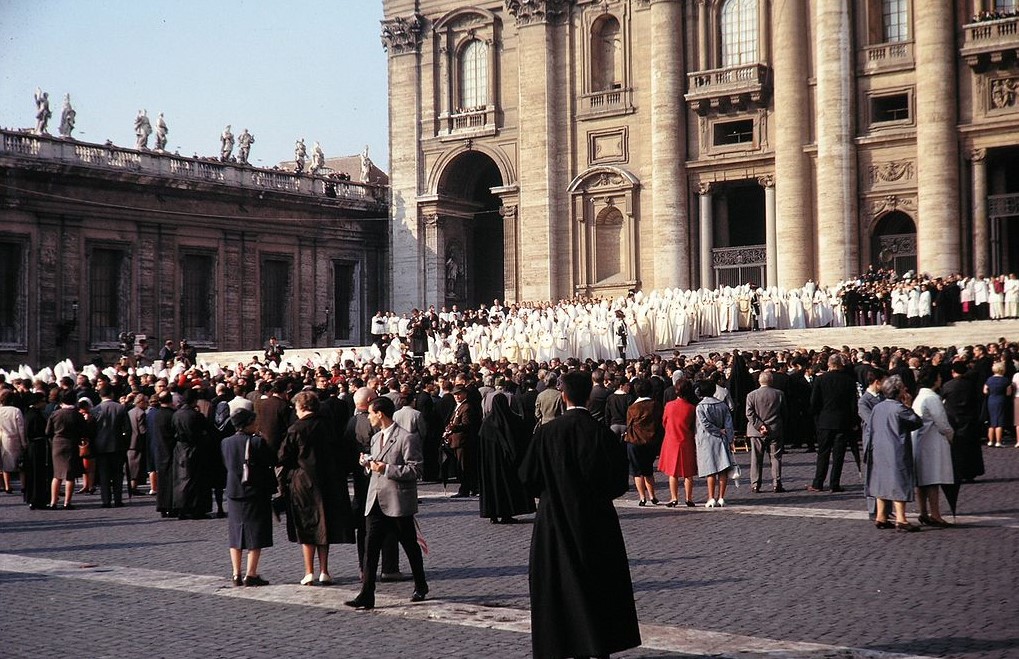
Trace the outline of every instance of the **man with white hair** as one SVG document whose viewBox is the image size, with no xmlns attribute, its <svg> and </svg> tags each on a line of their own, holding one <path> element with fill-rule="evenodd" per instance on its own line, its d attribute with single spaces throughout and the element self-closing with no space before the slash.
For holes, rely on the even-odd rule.
<svg viewBox="0 0 1019 659">
<path fill-rule="evenodd" d="M 751 442 L 751 483 L 753 492 L 760 492 L 762 477 L 762 463 L 764 446 L 768 447 L 770 457 L 773 491 L 777 493 L 784 492 L 781 480 L 781 464 L 784 445 L 784 432 L 785 398 L 783 393 L 773 386 L 773 370 L 767 369 L 759 373 L 758 380 L 761 387 L 748 393 L 746 400 L 747 436 Z"/>
</svg>

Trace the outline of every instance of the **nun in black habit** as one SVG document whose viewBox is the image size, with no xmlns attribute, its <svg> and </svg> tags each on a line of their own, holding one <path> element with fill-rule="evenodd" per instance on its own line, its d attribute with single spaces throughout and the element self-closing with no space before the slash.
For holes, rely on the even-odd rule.
<svg viewBox="0 0 1019 659">
<path fill-rule="evenodd" d="M 479 431 L 478 460 L 480 495 L 479 501 L 481 517 L 489 518 L 494 523 L 516 523 L 514 516 L 535 512 L 534 499 L 526 491 L 519 478 L 518 469 L 530 437 L 530 433 L 522 418 L 511 411 L 507 397 L 498 391 L 493 397 L 491 412 L 484 420 Z"/>
</svg>

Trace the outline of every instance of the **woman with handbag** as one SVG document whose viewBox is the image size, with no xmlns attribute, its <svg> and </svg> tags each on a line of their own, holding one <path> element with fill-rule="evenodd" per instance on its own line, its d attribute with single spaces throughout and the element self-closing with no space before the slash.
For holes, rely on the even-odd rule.
<svg viewBox="0 0 1019 659">
<path fill-rule="evenodd" d="M 225 493 L 228 501 L 228 531 L 233 585 L 255 587 L 269 584 L 258 574 L 258 565 L 262 548 L 273 546 L 271 499 L 276 489 L 272 451 L 261 437 L 254 433 L 257 427 L 255 412 L 242 407 L 232 413 L 229 422 L 237 432 L 222 441 L 220 447 L 226 471 Z M 243 577 L 241 573 L 242 551 L 248 550 L 247 569 Z"/>
<path fill-rule="evenodd" d="M 53 475 L 51 486 L 49 509 L 57 509 L 61 482 L 64 482 L 64 509 L 72 509 L 72 496 L 74 492 L 74 483 L 77 476 L 82 470 L 82 443 L 88 448 L 89 434 L 87 422 L 77 409 L 75 392 L 67 391 L 62 396 L 60 406 L 47 420 L 46 435 L 51 439 Z"/>
<path fill-rule="evenodd" d="M 96 464 L 92 457 L 92 442 L 95 432 L 95 422 L 91 413 L 93 403 L 89 398 L 81 397 L 77 399 L 77 411 L 85 423 L 87 430 L 83 439 L 79 444 L 79 455 L 81 466 L 76 472 L 82 476 L 82 487 L 76 492 L 80 494 L 95 494 L 95 484 L 94 486 Z"/>
<path fill-rule="evenodd" d="M 707 508 L 724 507 L 729 471 L 735 463 L 730 448 L 734 434 L 732 416 L 728 406 L 723 402 L 714 397 L 717 385 L 709 379 L 699 381 L 696 388 L 698 395 L 701 399 L 696 408 L 696 453 L 699 476 L 706 477 L 708 494 Z"/>
<path fill-rule="evenodd" d="M 651 398 L 652 390 L 650 382 L 640 377 L 631 383 L 637 398 L 627 409 L 625 438 L 630 474 L 634 481 L 639 497 L 638 505 L 644 507 L 649 500 L 653 505 L 658 505 L 655 489 L 653 464 L 664 433 L 662 422 L 663 409 L 659 402 Z"/>
</svg>

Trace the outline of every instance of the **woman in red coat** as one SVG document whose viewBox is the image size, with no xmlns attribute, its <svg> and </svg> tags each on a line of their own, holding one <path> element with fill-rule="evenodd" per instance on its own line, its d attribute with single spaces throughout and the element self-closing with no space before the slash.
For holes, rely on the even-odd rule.
<svg viewBox="0 0 1019 659">
<path fill-rule="evenodd" d="M 665 434 L 659 458 L 659 470 L 668 476 L 671 499 L 666 505 L 675 508 L 678 504 L 678 491 L 679 479 L 683 479 L 686 506 L 693 507 L 693 479 L 697 474 L 697 467 L 695 447 L 695 411 L 697 400 L 691 380 L 684 378 L 675 385 L 678 398 L 665 405 L 663 420 Z"/>
</svg>

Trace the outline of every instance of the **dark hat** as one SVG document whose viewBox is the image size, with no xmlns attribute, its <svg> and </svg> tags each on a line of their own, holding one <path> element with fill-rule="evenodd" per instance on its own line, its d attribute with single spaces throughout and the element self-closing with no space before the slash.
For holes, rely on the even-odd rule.
<svg viewBox="0 0 1019 659">
<path fill-rule="evenodd" d="M 451 393 L 455 394 L 459 393 L 463 393 L 467 391 L 465 386 L 461 384 L 456 384 L 453 389 Z"/>
<path fill-rule="evenodd" d="M 230 416 L 230 420 L 235 429 L 239 430 L 247 426 L 256 419 L 256 414 L 252 411 L 243 407 L 240 407 L 233 411 Z"/>
</svg>

